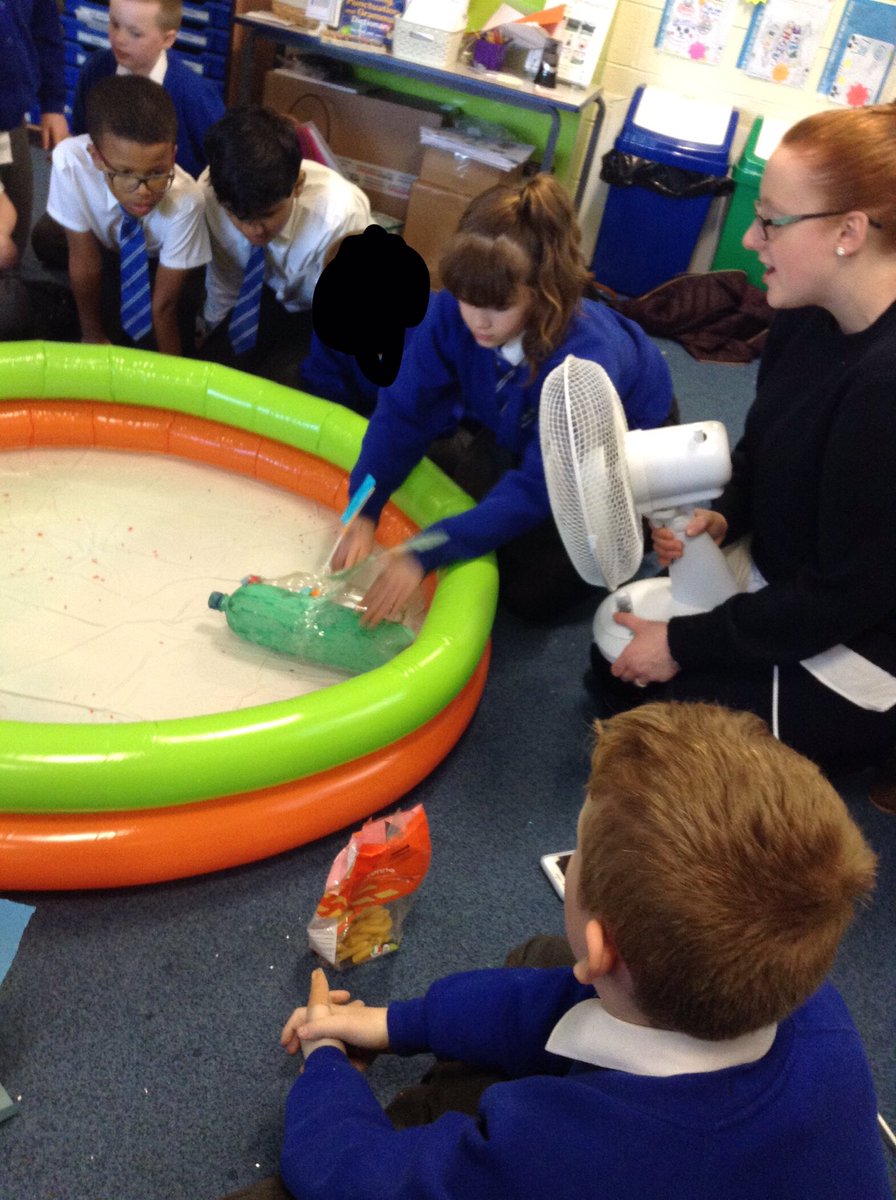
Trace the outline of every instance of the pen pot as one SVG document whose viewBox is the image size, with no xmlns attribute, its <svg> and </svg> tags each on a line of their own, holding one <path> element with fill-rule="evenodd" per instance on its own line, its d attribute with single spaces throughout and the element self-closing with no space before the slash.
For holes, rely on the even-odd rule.
<svg viewBox="0 0 896 1200">
<path fill-rule="evenodd" d="M 500 70 L 503 65 L 506 47 L 506 43 L 491 42 L 483 38 L 478 38 L 475 42 L 473 48 L 473 62 L 481 65 L 488 70 Z"/>
</svg>

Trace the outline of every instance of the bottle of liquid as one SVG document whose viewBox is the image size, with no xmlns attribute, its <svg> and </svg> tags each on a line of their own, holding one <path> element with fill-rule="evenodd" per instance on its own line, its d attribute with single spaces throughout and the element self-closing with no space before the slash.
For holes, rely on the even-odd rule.
<svg viewBox="0 0 896 1200">
<path fill-rule="evenodd" d="M 280 577 L 264 577 L 257 574 L 251 574 L 240 580 L 243 585 L 260 583 L 277 588 L 314 597 L 324 596 L 334 603 L 363 612 L 363 591 L 350 580 L 345 580 L 341 577 L 327 573 L 320 574 L 302 571 L 296 571 Z"/>
<path fill-rule="evenodd" d="M 250 582 L 240 586 L 229 596 L 217 591 L 209 595 L 209 607 L 224 612 L 231 631 L 246 640 L 318 665 L 356 674 L 381 666 L 413 642 L 413 633 L 402 624 L 384 621 L 372 629 L 360 625 L 361 613 L 322 594 L 313 594 L 311 590 L 292 591 L 263 582 Z"/>
<path fill-rule="evenodd" d="M 556 88 L 557 80 L 557 73 L 559 60 L 560 42 L 556 39 L 548 38 L 543 49 L 539 71 L 535 79 L 535 84 L 547 88 Z"/>
</svg>

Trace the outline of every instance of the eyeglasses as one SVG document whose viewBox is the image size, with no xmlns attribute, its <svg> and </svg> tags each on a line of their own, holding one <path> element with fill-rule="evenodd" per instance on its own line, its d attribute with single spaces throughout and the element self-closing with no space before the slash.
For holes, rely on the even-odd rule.
<svg viewBox="0 0 896 1200">
<path fill-rule="evenodd" d="M 170 188 L 176 173 L 173 168 L 169 172 L 138 175 L 128 171 L 120 171 L 112 167 L 98 147 L 94 145 L 97 154 L 107 168 L 105 172 L 111 185 L 117 180 L 119 189 L 126 194 L 131 194 L 137 191 L 142 185 L 155 195 L 162 195 Z"/>
<path fill-rule="evenodd" d="M 754 202 L 754 220 L 759 225 L 762 238 L 766 241 L 769 239 L 769 228 L 784 228 L 806 220 L 842 215 L 853 210 L 839 210 L 796 215 L 789 215 L 771 218 L 763 217 L 760 212 L 760 202 L 757 198 Z M 882 224 L 869 216 L 868 221 L 871 226 L 877 229 L 883 229 Z"/>
</svg>

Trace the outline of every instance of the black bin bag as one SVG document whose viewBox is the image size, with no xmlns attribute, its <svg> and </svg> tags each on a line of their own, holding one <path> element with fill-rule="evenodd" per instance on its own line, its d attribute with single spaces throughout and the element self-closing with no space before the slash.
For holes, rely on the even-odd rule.
<svg viewBox="0 0 896 1200">
<path fill-rule="evenodd" d="M 716 176 L 643 158 L 611 148 L 602 158 L 600 177 L 602 181 L 612 186 L 624 188 L 638 186 L 668 198 L 677 199 L 690 199 L 703 196 L 718 196 L 730 194 L 734 188 L 734 180 L 726 176 Z"/>
</svg>

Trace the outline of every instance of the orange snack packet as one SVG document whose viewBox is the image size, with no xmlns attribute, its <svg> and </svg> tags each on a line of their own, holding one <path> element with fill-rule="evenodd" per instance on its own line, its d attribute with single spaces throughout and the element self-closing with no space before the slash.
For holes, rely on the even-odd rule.
<svg viewBox="0 0 896 1200">
<path fill-rule="evenodd" d="M 335 858 L 327 879 L 324 893 L 307 928 L 310 948 L 333 967 L 346 968 L 397 950 L 400 944 L 404 920 L 413 903 L 414 895 L 429 867 L 431 848 L 428 823 L 422 804 L 409 809 L 366 822 Z"/>
</svg>

